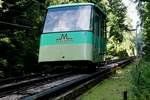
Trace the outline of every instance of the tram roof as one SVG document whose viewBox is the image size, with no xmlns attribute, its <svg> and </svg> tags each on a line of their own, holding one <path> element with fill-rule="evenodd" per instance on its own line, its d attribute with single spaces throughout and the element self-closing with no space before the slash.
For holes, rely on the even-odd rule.
<svg viewBox="0 0 150 100">
<path fill-rule="evenodd" d="M 97 7 L 106 17 L 106 11 L 105 13 L 104 9 L 101 9 L 103 8 L 93 3 L 71 3 L 69 4 L 65 4 L 53 5 L 49 6 L 48 9 L 61 7 L 65 7 L 76 6 L 87 6 L 85 5 L 93 6 Z"/>
</svg>

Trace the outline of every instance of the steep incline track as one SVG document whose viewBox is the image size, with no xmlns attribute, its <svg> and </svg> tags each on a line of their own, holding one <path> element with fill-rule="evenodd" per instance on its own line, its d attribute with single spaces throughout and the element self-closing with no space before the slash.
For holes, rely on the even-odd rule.
<svg viewBox="0 0 150 100">
<path fill-rule="evenodd" d="M 17 99 L 26 100 L 33 100 L 37 99 L 40 100 L 57 97 L 59 95 L 68 90 L 72 89 L 72 88 L 93 80 L 95 80 L 99 77 L 101 79 L 106 76 L 110 75 L 112 73 L 112 69 L 118 66 L 124 66 L 132 61 L 135 58 L 130 58 L 128 59 L 109 64 L 99 68 L 97 72 L 89 74 L 76 74 L 66 73 L 55 75 L 46 75 L 27 80 L 24 80 L 16 82 L 12 82 L 8 84 L 4 84 L 1 86 L 0 87 L 0 94 L 1 100 L 19 100 Z"/>
</svg>

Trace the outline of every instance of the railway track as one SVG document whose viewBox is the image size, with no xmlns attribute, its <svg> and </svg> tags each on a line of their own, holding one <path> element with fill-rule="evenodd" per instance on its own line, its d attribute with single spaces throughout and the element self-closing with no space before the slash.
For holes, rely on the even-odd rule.
<svg viewBox="0 0 150 100">
<path fill-rule="evenodd" d="M 124 66 L 129 63 L 134 59 L 132 58 L 127 59 L 122 61 L 118 61 L 117 63 L 112 63 L 100 68 L 97 72 L 89 74 L 76 74 L 66 73 L 54 75 L 47 75 L 26 80 L 22 80 L 17 82 L 13 82 L 13 81 L 10 83 L 1 85 L 0 88 L 0 94 L 1 100 L 44 100 L 48 98 L 55 99 L 65 98 L 65 96 L 57 96 L 60 95 L 66 91 L 67 91 L 73 88 L 84 84 L 87 83 L 89 84 L 91 80 L 95 80 L 98 78 L 102 79 L 102 78 L 107 76 L 111 74 L 112 73 L 112 69 L 116 67 L 117 66 Z M 3 81 L 2 83 L 4 83 Z M 68 97 L 68 94 L 67 95 Z"/>
<path fill-rule="evenodd" d="M 21 76 L 16 77 L 12 77 L 5 79 L 1 79 L 0 82 L 0 86 L 7 84 L 20 82 L 21 81 L 27 80 L 35 78 L 38 78 L 49 75 L 49 73 L 45 73 L 47 72 L 43 73 L 45 72 L 41 73 L 33 73 Z"/>
<path fill-rule="evenodd" d="M 0 88 L 0 97 L 3 97 L 9 95 L 7 96 L 14 94 L 12 95 L 17 94 L 23 94 L 22 90 L 23 91 L 27 89 L 33 88 L 43 84 L 47 82 L 49 82 L 60 78 L 67 77 L 67 75 L 71 74 L 70 73 L 71 72 L 67 73 L 55 74 L 54 75 L 48 74 L 39 75 L 38 77 L 34 77 L 34 74 L 31 79 L 31 75 L 29 78 L 25 79 L 24 78 L 21 80 L 16 82 L 16 79 L 19 79 L 17 78 L 15 79 L 14 77 L 13 82 L 11 78 L 11 82 L 6 84 L 1 85 Z M 2 83 L 4 83 L 3 81 Z M 12 100 L 11 98 L 10 100 Z M 62 76 L 64 77 L 61 77 Z"/>
</svg>

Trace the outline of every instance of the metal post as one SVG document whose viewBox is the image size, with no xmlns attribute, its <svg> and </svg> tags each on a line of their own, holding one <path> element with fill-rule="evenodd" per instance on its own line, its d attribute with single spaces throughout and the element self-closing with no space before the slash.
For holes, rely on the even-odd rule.
<svg viewBox="0 0 150 100">
<path fill-rule="evenodd" d="M 127 91 L 124 91 L 123 94 L 123 100 L 127 100 Z"/>
</svg>

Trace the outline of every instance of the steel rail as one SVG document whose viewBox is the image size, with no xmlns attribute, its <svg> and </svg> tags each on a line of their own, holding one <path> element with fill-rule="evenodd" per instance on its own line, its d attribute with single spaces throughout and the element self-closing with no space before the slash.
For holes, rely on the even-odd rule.
<svg viewBox="0 0 150 100">
<path fill-rule="evenodd" d="M 52 79 L 65 75 L 70 74 L 68 73 L 63 73 L 61 74 L 49 75 L 38 78 L 31 79 L 29 80 L 25 80 L 20 82 L 7 84 L 0 86 L 0 97 L 4 96 L 2 95 L 4 94 L 12 92 L 16 90 L 17 89 L 27 86 L 31 85 L 35 83 L 41 82 L 42 81 L 46 80 L 50 79 L 48 80 Z"/>
<path fill-rule="evenodd" d="M 34 74 L 29 74 L 21 76 L 16 77 L 12 77 L 5 79 L 1 79 L 0 82 L 0 86 L 7 84 L 14 83 L 28 79 L 36 78 L 37 76 L 37 78 L 40 77 L 41 77 L 48 74 L 49 73 L 32 73 Z"/>
</svg>

